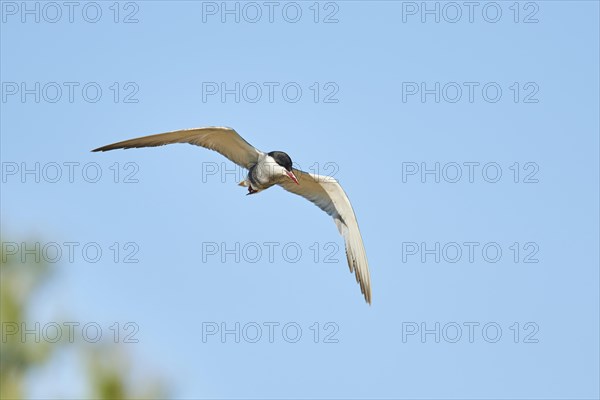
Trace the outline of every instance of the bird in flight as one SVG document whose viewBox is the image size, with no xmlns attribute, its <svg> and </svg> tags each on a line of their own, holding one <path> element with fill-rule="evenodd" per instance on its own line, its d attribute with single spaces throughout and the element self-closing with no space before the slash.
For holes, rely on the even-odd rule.
<svg viewBox="0 0 600 400">
<path fill-rule="evenodd" d="M 355 214 L 347 196 L 335 178 L 305 172 L 292 167 L 292 160 L 285 152 L 277 151 L 265 153 L 252 146 L 233 129 L 225 127 L 204 127 L 181 130 L 141 137 L 123 141 L 94 149 L 93 152 L 133 148 L 153 147 L 176 143 L 187 143 L 207 148 L 218 152 L 236 164 L 248 170 L 247 176 L 239 185 L 248 188 L 248 194 L 255 194 L 274 185 L 279 185 L 289 192 L 302 196 L 316 205 L 332 217 L 340 233 L 344 237 L 347 259 L 350 271 L 355 273 L 356 279 L 367 303 L 371 304 L 371 291 L 370 276 L 366 254 Z"/>
</svg>

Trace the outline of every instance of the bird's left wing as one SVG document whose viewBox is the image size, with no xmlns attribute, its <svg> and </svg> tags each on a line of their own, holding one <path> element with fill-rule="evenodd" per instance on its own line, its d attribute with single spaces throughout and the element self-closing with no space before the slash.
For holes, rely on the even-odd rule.
<svg viewBox="0 0 600 400">
<path fill-rule="evenodd" d="M 176 143 L 187 143 L 207 148 L 218 152 L 240 166 L 248 169 L 258 162 L 259 155 L 263 154 L 245 140 L 233 129 L 225 127 L 206 127 L 181 130 L 141 137 L 107 145 L 91 151 L 107 151 L 117 149 L 122 149 L 148 147 L 153 147 Z"/>
<path fill-rule="evenodd" d="M 294 169 L 293 171 L 299 181 L 298 185 L 290 180 L 286 180 L 279 183 L 285 190 L 301 196 L 312 202 L 332 217 L 340 233 L 345 239 L 346 254 L 350 271 L 355 273 L 356 279 L 367 302 L 371 305 L 371 288 L 369 268 L 363 242 L 352 206 L 347 196 L 337 180 L 331 177 L 313 174 Z"/>
</svg>

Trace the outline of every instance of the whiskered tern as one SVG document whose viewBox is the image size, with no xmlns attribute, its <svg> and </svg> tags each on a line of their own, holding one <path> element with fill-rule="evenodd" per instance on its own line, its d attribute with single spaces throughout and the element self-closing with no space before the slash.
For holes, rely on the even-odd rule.
<svg viewBox="0 0 600 400">
<path fill-rule="evenodd" d="M 347 259 L 350 271 L 354 273 L 366 301 L 371 305 L 371 289 L 369 267 L 363 242 L 351 203 L 340 185 L 334 178 L 305 172 L 292 167 L 292 160 L 285 152 L 277 151 L 265 153 L 252 146 L 233 129 L 225 127 L 206 127 L 169 132 L 136 138 L 108 145 L 92 150 L 93 152 L 133 148 L 153 147 L 176 143 L 187 143 L 207 148 L 216 151 L 238 165 L 248 170 L 247 178 L 238 184 L 248 188 L 248 194 L 255 194 L 277 184 L 290 192 L 301 196 L 312 202 L 332 217 L 340 233 L 344 237 Z"/>
</svg>

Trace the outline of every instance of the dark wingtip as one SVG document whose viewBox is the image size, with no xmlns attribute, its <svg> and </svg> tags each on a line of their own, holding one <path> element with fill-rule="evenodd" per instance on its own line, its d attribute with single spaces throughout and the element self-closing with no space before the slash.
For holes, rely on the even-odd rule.
<svg viewBox="0 0 600 400">
<path fill-rule="evenodd" d="M 91 152 L 102 152 L 112 150 L 110 147 L 111 146 L 104 146 L 91 150 Z"/>
</svg>

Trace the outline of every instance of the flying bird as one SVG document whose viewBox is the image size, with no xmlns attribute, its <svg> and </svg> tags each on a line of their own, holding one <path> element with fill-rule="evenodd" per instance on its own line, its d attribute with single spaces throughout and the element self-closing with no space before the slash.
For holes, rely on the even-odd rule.
<svg viewBox="0 0 600 400">
<path fill-rule="evenodd" d="M 108 145 L 92 150 L 94 152 L 133 148 L 153 147 L 176 143 L 188 143 L 216 151 L 238 165 L 248 170 L 247 176 L 239 185 L 248 188 L 248 195 L 258 193 L 277 184 L 289 192 L 302 196 L 316 205 L 332 217 L 340 233 L 344 237 L 347 259 L 350 271 L 354 273 L 367 303 L 371 304 L 371 289 L 369 268 L 365 250 L 355 214 L 348 198 L 341 186 L 334 178 L 305 172 L 292 167 L 292 161 L 287 153 L 280 151 L 262 152 L 251 145 L 233 129 L 225 127 L 204 127 L 169 132 L 136 138 Z"/>
</svg>

